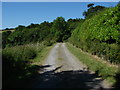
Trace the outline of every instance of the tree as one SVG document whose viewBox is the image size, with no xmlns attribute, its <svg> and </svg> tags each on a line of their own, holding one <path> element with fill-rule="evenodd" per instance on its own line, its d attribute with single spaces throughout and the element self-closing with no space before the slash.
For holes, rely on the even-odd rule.
<svg viewBox="0 0 120 90">
<path fill-rule="evenodd" d="M 8 37 L 11 33 L 11 31 L 6 31 L 2 33 L 2 48 L 5 48 L 6 44 L 10 41 L 8 41 Z"/>
<path fill-rule="evenodd" d="M 88 4 L 87 6 L 90 8 L 88 10 L 83 12 L 83 16 L 85 16 L 85 18 L 89 18 L 94 15 L 98 12 L 103 10 L 107 7 L 102 6 L 98 6 L 100 5 L 93 7 L 94 4 Z"/>
<path fill-rule="evenodd" d="M 25 29 L 25 26 L 21 25 L 20 25 L 14 29 L 16 30 L 20 30 L 20 31 Z"/>
<path fill-rule="evenodd" d="M 120 6 L 120 0 L 117 5 L 118 6 Z"/>
<path fill-rule="evenodd" d="M 87 7 L 89 8 L 93 7 L 94 4 L 92 3 L 93 4 L 88 4 Z"/>
<path fill-rule="evenodd" d="M 31 23 L 28 27 L 27 25 L 27 28 L 34 28 L 38 26 L 39 26 L 39 24 L 35 24 Z"/>
<path fill-rule="evenodd" d="M 63 38 L 67 29 L 67 24 L 64 18 L 62 17 L 57 17 L 53 22 L 51 33 L 54 35 L 52 36 L 55 36 L 56 41 L 60 42 L 63 41 Z"/>
</svg>

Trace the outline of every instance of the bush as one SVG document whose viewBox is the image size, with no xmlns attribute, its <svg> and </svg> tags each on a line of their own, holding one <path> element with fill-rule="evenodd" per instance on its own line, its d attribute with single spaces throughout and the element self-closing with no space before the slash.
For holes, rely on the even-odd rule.
<svg viewBox="0 0 120 90">
<path fill-rule="evenodd" d="M 2 53 L 3 61 L 3 69 L 6 69 L 6 67 L 12 70 L 17 69 L 15 70 L 20 69 L 18 70 L 23 69 L 27 66 L 27 63 L 31 62 L 31 59 L 35 58 L 37 54 L 37 50 L 31 45 L 24 45 L 22 46 L 17 46 L 9 48 L 7 48 L 3 49 Z"/>
<path fill-rule="evenodd" d="M 120 21 L 120 13 L 119 11 L 120 7 L 118 6 L 117 6 L 113 8 L 108 8 L 100 12 L 93 17 L 89 18 L 86 18 L 85 21 L 74 30 L 70 38 L 69 37 L 69 42 L 73 43 L 75 45 L 85 51 L 103 58 L 107 60 L 108 61 L 116 63 L 120 63 L 120 47 L 119 49 L 120 41 L 120 33 L 119 29 Z"/>
</svg>

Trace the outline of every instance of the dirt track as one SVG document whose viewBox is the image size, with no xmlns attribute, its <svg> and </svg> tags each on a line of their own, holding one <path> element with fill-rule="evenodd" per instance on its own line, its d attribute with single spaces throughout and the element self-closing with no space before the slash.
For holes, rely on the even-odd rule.
<svg viewBox="0 0 120 90">
<path fill-rule="evenodd" d="M 98 89 L 109 88 L 109 84 L 108 86 L 101 78 L 97 76 L 93 73 L 87 69 L 87 67 L 80 62 L 76 57 L 69 52 L 65 44 L 66 43 L 57 43 L 52 49 L 50 52 L 43 65 L 44 68 L 43 69 L 39 71 L 39 75 L 37 80 L 33 87 L 36 88 L 77 88 L 94 89 Z"/>
</svg>

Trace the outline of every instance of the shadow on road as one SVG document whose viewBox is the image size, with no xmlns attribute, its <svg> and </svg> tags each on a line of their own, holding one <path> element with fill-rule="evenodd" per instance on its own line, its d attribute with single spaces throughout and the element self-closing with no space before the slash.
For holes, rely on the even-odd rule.
<svg viewBox="0 0 120 90">
<path fill-rule="evenodd" d="M 42 74 L 38 74 L 38 77 L 37 77 L 35 82 L 32 87 L 33 88 L 84 88 L 88 89 L 99 88 L 103 88 L 100 85 L 100 84 L 102 81 L 102 79 L 94 79 L 98 77 L 94 74 L 90 74 L 90 72 L 89 71 L 79 70 L 75 71 L 71 70 L 67 71 L 57 72 L 55 72 L 63 66 L 60 66 L 53 70 L 44 72 Z"/>
<path fill-rule="evenodd" d="M 32 85 L 34 80 L 36 80 L 36 77 L 40 74 L 38 73 L 39 69 L 41 71 L 43 71 L 44 68 L 50 67 L 50 65 L 38 66 L 40 65 L 33 65 L 28 67 L 26 68 L 28 69 L 20 70 L 13 70 L 9 69 L 8 73 L 3 71 L 2 74 L 2 89 L 11 88 L 31 88 L 31 84 Z"/>
<path fill-rule="evenodd" d="M 3 87 L 6 88 L 77 88 L 94 89 L 103 89 L 100 84 L 101 84 L 102 80 L 103 79 L 95 79 L 97 78 L 96 74 L 92 74 L 88 71 L 83 70 L 79 70 L 73 71 L 73 70 L 57 72 L 57 70 L 58 70 L 63 66 L 61 66 L 49 71 L 45 71 L 46 69 L 47 68 L 52 66 L 50 65 L 46 65 L 42 66 L 34 65 L 34 66 L 28 69 L 28 71 L 32 73 L 32 75 L 28 77 L 26 77 L 20 80 L 18 80 L 15 82 L 10 81 L 12 82 L 10 83 L 14 83 L 9 87 Z M 43 73 L 40 73 L 41 72 Z"/>
</svg>

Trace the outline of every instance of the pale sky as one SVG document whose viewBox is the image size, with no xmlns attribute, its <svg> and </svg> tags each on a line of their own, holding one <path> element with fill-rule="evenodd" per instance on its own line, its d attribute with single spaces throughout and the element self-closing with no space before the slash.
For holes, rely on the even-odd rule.
<svg viewBox="0 0 120 90">
<path fill-rule="evenodd" d="M 120 0 L 0 0 L 0 1 L 5 2 L 119 2 Z"/>
</svg>

